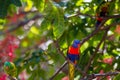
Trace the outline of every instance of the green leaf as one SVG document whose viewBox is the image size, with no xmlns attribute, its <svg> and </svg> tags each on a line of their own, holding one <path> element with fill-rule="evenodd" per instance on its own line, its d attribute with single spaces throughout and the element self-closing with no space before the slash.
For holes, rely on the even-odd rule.
<svg viewBox="0 0 120 80">
<path fill-rule="evenodd" d="M 57 75 L 54 80 L 59 80 L 65 76 L 63 73 L 61 73 Z"/>
<path fill-rule="evenodd" d="M 76 6 L 80 6 L 82 4 L 83 0 L 79 0 L 76 2 Z"/>
<path fill-rule="evenodd" d="M 48 29 L 49 30 L 51 26 L 51 21 L 47 20 L 49 19 L 44 19 L 41 24 L 41 31 L 47 30 Z"/>
<path fill-rule="evenodd" d="M 119 80 L 120 78 L 120 74 L 119 74 L 112 80 Z"/>
<path fill-rule="evenodd" d="M 27 47 L 28 45 L 28 41 L 25 40 L 21 43 L 23 47 Z"/>
<path fill-rule="evenodd" d="M 36 35 L 39 35 L 39 30 L 34 26 L 33 25 L 30 29 L 31 32 Z"/>
<path fill-rule="evenodd" d="M 7 14 L 7 10 L 10 4 L 11 4 L 10 1 L 11 0 L 0 0 L 0 18 L 5 18 L 5 17 Z"/>
<path fill-rule="evenodd" d="M 33 0 L 34 2 L 34 4 L 39 11 L 43 11 L 45 6 L 45 0 Z"/>
<path fill-rule="evenodd" d="M 64 17 L 61 9 L 54 7 L 54 12 L 57 14 L 54 15 L 55 17 L 53 24 L 52 23 L 54 37 L 57 39 L 60 38 L 63 33 L 65 29 L 64 21 Z"/>
<path fill-rule="evenodd" d="M 8 11 L 9 5 L 13 4 L 17 6 L 21 6 L 21 4 L 20 0 L 0 0 L 0 18 L 5 18 L 5 16 L 6 16 Z"/>
<path fill-rule="evenodd" d="M 40 34 L 41 32 L 42 34 L 46 31 L 49 32 L 47 31 L 52 29 L 51 26 L 51 22 L 52 24 L 54 17 L 54 13 L 52 5 L 53 6 L 51 3 L 49 3 L 45 5 L 47 5 L 47 7 L 45 9 L 44 13 L 46 14 L 41 24 L 40 30 Z"/>
<path fill-rule="evenodd" d="M 45 26 L 42 28 L 46 28 L 46 26 L 48 30 L 54 29 L 53 30 L 53 34 L 56 39 L 60 38 L 63 33 L 65 28 L 64 23 L 64 19 L 63 10 L 62 9 L 57 7 L 53 5 L 49 2 L 50 3 L 46 5 L 48 6 L 45 8 L 46 15 L 44 20 L 41 25 L 41 26 Z"/>
<path fill-rule="evenodd" d="M 10 0 L 12 4 L 13 4 L 19 7 L 22 6 L 21 1 L 19 0 Z"/>
</svg>

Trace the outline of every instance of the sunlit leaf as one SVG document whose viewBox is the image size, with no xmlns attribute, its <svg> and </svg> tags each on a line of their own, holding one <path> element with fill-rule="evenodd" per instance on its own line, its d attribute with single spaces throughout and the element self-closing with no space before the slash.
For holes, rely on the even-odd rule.
<svg viewBox="0 0 120 80">
<path fill-rule="evenodd" d="M 76 4 L 76 6 L 80 6 L 82 4 L 83 0 L 78 0 Z"/>
<path fill-rule="evenodd" d="M 39 34 L 39 30 L 34 26 L 32 26 L 30 30 L 31 32 L 37 35 Z"/>
<path fill-rule="evenodd" d="M 33 0 L 34 2 L 34 4 L 39 11 L 43 11 L 45 7 L 45 0 Z"/>
<path fill-rule="evenodd" d="M 56 19 L 55 17 L 54 21 L 52 25 L 53 29 L 53 33 L 55 37 L 55 38 L 59 38 L 63 33 L 65 29 L 64 20 L 64 18 L 63 13 L 61 9 L 58 9 L 54 7 L 55 12 L 56 14 L 55 13 Z"/>
<path fill-rule="evenodd" d="M 23 48 L 24 47 L 27 47 L 28 45 L 28 43 L 25 39 L 22 43 Z"/>
<path fill-rule="evenodd" d="M 24 10 L 26 11 L 30 11 L 32 9 L 33 3 L 31 0 L 27 0 L 26 3 L 27 3 L 27 7 L 26 5 Z"/>
</svg>

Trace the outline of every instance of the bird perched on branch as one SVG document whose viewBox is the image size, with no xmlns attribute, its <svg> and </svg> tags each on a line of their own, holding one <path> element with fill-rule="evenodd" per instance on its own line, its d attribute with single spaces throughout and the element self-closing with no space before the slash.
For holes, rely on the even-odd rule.
<svg viewBox="0 0 120 80">
<path fill-rule="evenodd" d="M 96 10 L 96 18 L 97 16 L 96 21 L 97 19 L 96 24 L 96 30 L 100 24 L 100 23 L 105 19 L 103 18 L 109 14 L 109 8 L 110 2 L 103 1 L 98 7 Z"/>
<path fill-rule="evenodd" d="M 80 55 L 79 48 L 80 48 L 80 40 L 74 40 L 73 43 L 69 48 L 67 53 L 67 57 L 71 62 L 68 63 L 69 66 L 69 80 L 74 80 L 74 69 L 75 69 L 75 65 L 77 65 L 77 63 L 79 59 L 79 55 Z M 72 62 L 72 63 L 71 63 Z"/>
<path fill-rule="evenodd" d="M 8 74 L 11 79 L 12 80 L 16 80 L 17 73 L 17 69 L 14 63 L 12 62 L 8 62 L 7 60 L 4 64 L 4 71 Z"/>
</svg>

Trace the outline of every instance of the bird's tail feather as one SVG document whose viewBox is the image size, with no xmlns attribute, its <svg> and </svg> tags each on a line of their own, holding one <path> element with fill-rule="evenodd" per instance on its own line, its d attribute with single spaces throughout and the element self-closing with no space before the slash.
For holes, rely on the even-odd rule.
<svg viewBox="0 0 120 80">
<path fill-rule="evenodd" d="M 69 80 L 74 80 L 74 74 L 75 68 L 73 64 L 69 62 L 68 64 L 69 66 L 68 65 L 69 69 Z"/>
</svg>

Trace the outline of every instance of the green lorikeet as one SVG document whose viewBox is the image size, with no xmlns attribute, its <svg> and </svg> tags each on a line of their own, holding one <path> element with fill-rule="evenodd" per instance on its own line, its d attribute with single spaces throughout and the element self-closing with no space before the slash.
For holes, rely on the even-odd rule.
<svg viewBox="0 0 120 80">
<path fill-rule="evenodd" d="M 17 69 L 14 63 L 12 62 L 8 62 L 7 60 L 4 64 L 4 71 L 11 77 L 15 79 L 17 75 Z"/>
</svg>

